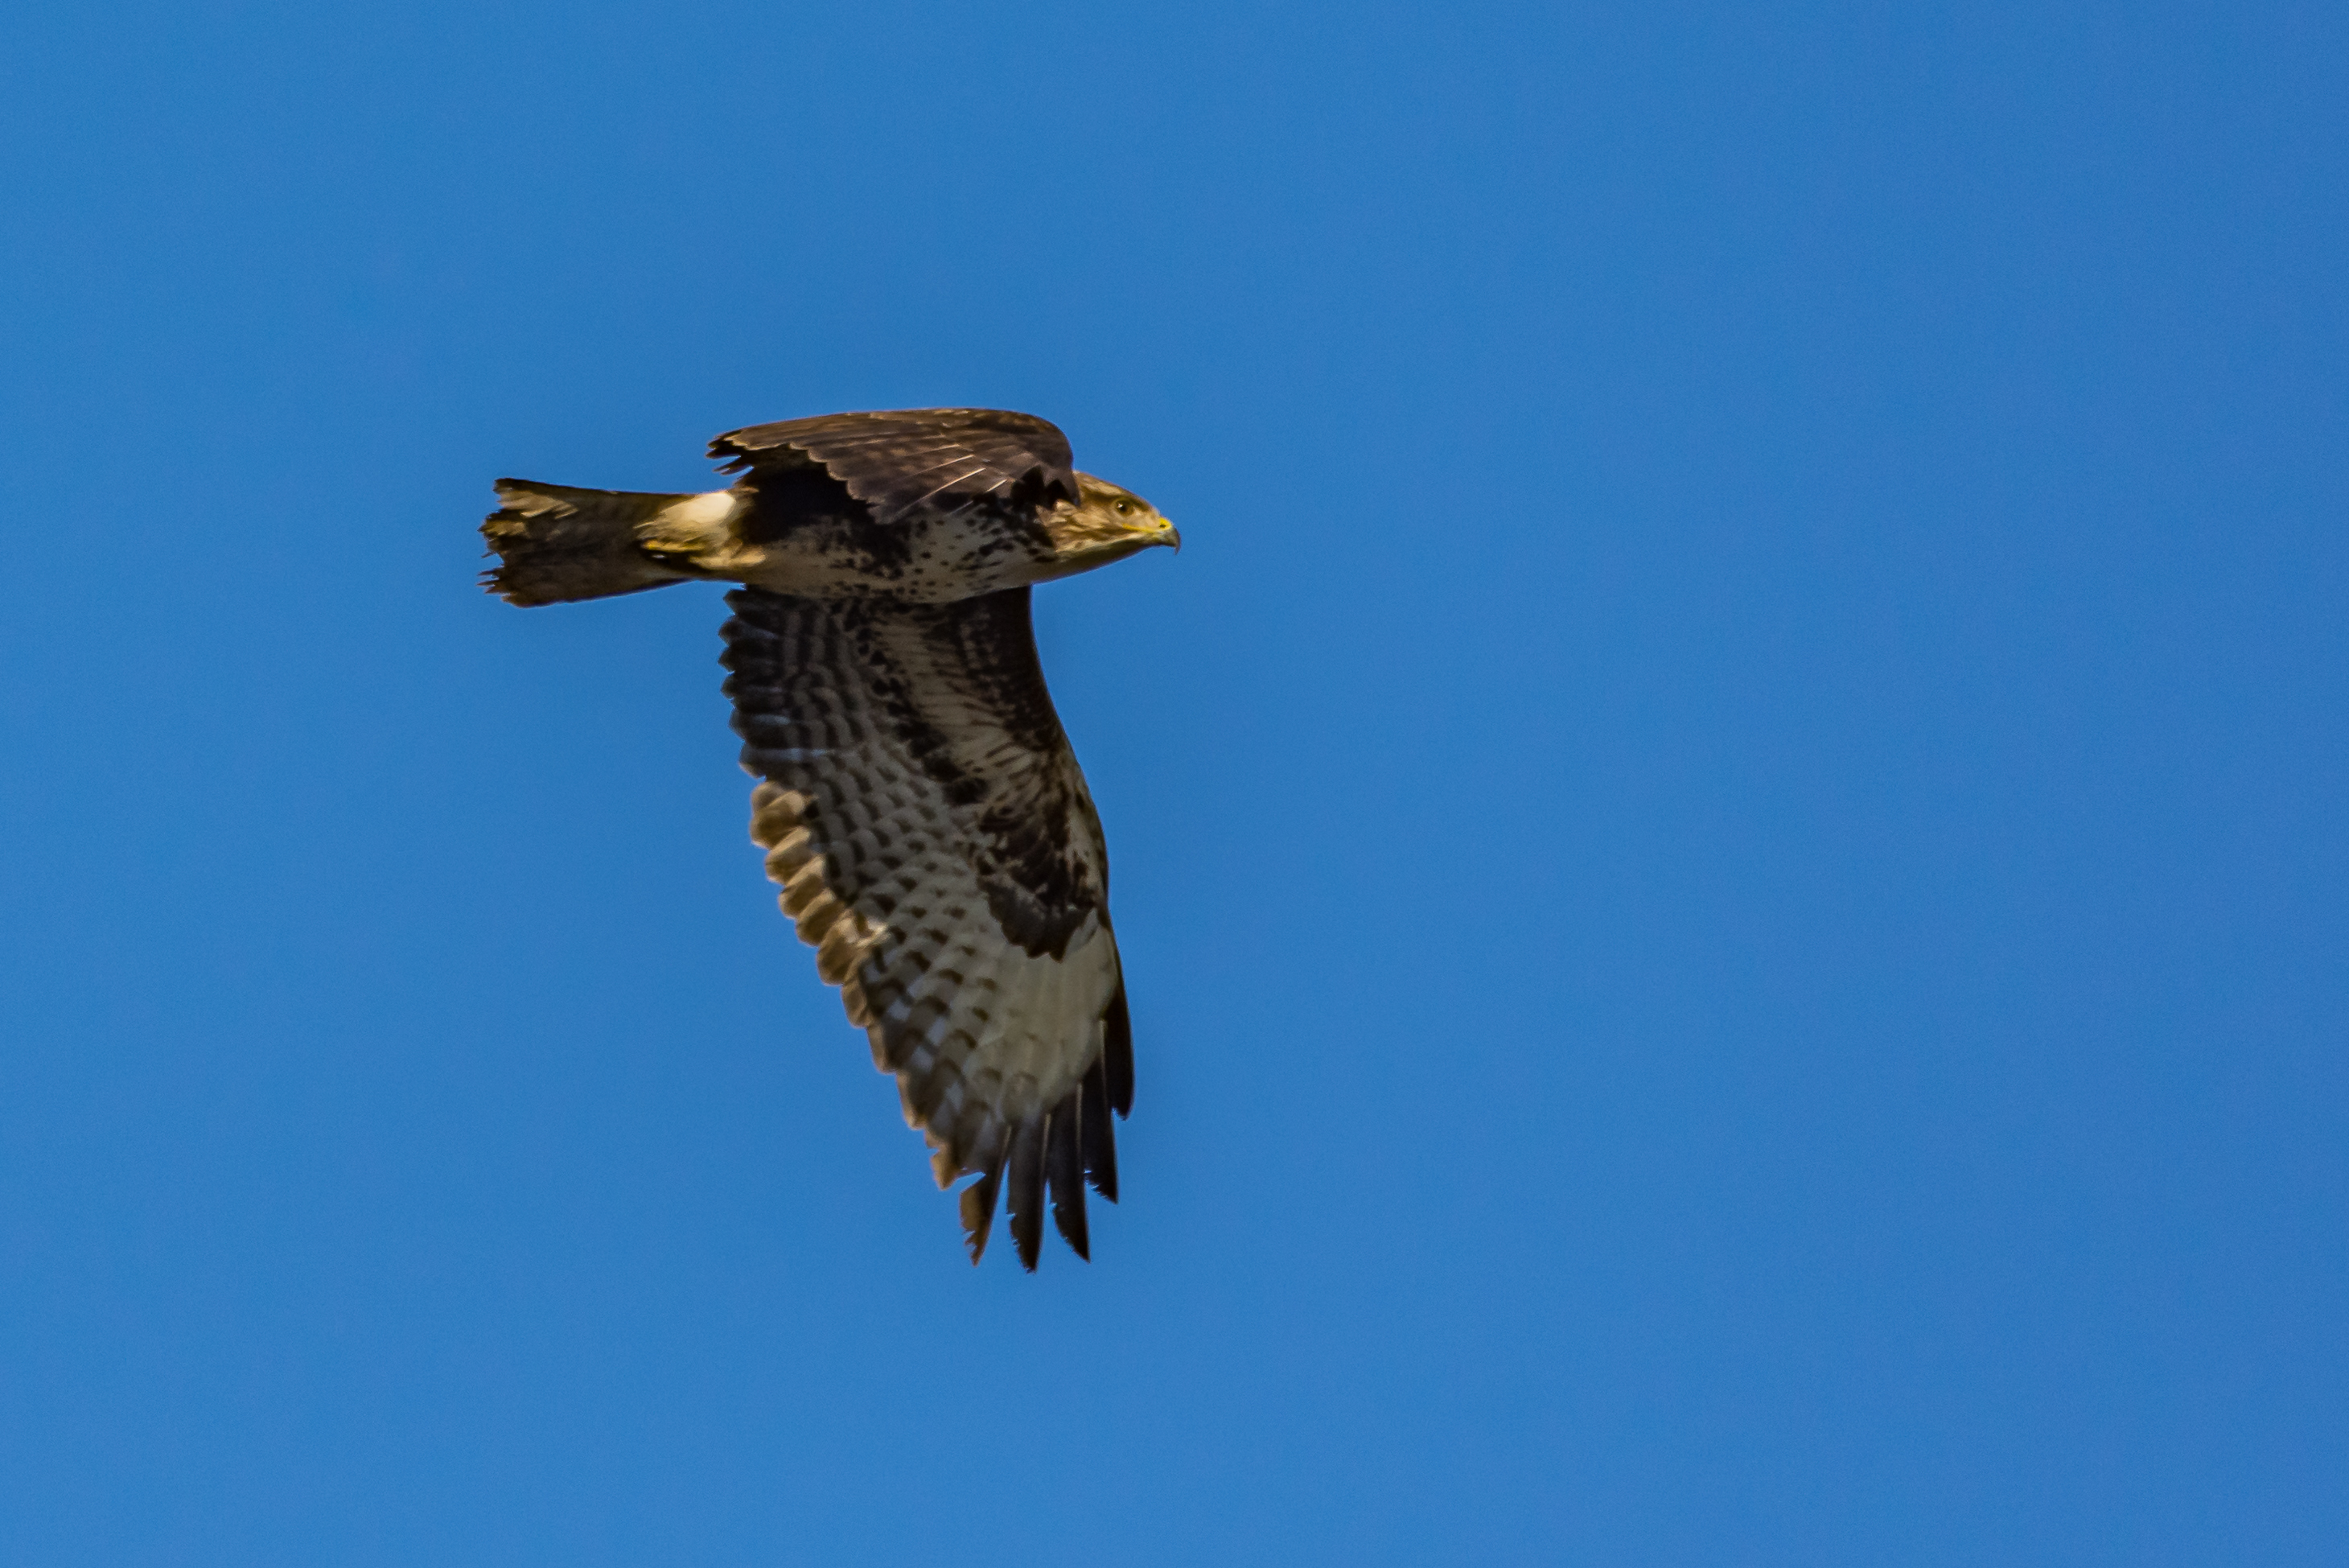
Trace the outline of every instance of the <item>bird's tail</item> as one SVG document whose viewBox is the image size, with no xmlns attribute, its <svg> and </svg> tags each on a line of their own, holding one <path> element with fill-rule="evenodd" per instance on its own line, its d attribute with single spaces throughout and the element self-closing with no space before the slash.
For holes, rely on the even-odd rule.
<svg viewBox="0 0 2349 1568">
<path fill-rule="evenodd" d="M 685 565 L 693 541 L 668 535 L 699 534 L 706 521 L 733 511 L 734 497 L 723 492 L 706 496 L 583 489 L 502 478 L 494 485 L 502 505 L 481 523 L 481 534 L 501 562 L 484 575 L 484 587 L 519 606 L 532 606 L 626 594 L 705 576 Z"/>
</svg>

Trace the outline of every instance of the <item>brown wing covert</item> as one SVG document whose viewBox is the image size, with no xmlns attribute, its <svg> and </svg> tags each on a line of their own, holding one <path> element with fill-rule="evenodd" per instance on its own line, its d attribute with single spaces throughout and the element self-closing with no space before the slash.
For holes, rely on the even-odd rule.
<svg viewBox="0 0 2349 1568">
<path fill-rule="evenodd" d="M 927 505 L 948 511 L 987 503 L 1031 511 L 1057 500 L 1079 499 L 1069 441 L 1057 426 L 1039 417 L 1008 410 L 945 409 L 842 413 L 749 427 L 719 436 L 710 453 L 754 472 L 819 465 L 872 510 L 876 522 L 886 524 L 914 508 Z"/>
</svg>

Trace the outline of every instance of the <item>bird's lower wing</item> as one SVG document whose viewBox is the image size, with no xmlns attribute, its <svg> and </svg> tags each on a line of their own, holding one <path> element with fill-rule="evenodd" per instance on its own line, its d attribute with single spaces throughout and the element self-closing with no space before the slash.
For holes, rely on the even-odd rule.
<svg viewBox="0 0 2349 1568">
<path fill-rule="evenodd" d="M 1087 1251 L 1083 1183 L 1116 1197 L 1111 1113 L 1130 1107 L 1132 1061 L 1120 966 L 1106 907 L 1106 857 L 1097 816 L 1041 682 L 1024 587 L 941 606 L 794 598 L 747 588 L 730 595 L 725 661 L 746 768 L 762 780 L 754 791 L 752 831 L 801 938 L 817 948 L 819 973 L 840 989 L 851 1021 L 867 1029 L 876 1065 L 896 1075 L 908 1120 L 927 1137 L 941 1186 L 975 1173 L 961 1205 L 974 1261 L 984 1248 L 1002 1187 L 1023 1264 L 1035 1266 L 1047 1192 L 1061 1232 L 1081 1255 Z"/>
</svg>

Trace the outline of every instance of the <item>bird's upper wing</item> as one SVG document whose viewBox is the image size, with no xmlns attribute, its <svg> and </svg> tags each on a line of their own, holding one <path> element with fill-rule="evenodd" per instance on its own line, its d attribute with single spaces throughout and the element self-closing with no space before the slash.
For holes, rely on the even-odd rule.
<svg viewBox="0 0 2349 1568">
<path fill-rule="evenodd" d="M 754 472 L 819 465 L 871 509 L 877 523 L 889 523 L 911 509 L 926 504 L 950 511 L 985 500 L 1030 506 L 1079 498 L 1069 441 L 1056 425 L 1032 415 L 995 410 L 942 409 L 842 413 L 749 427 L 719 436 L 710 453 Z"/>
<path fill-rule="evenodd" d="M 840 989 L 851 1021 L 867 1029 L 876 1066 L 896 1075 L 908 1120 L 927 1137 L 941 1186 L 975 1172 L 960 1208 L 975 1262 L 983 1248 L 1008 1168 L 1009 1222 L 1024 1264 L 1034 1267 L 1047 1189 L 1060 1231 L 1081 1255 L 1087 1251 L 1083 1179 L 1113 1201 L 1116 1192 L 1111 1113 L 1130 1109 L 1133 1060 L 1121 968 L 1108 916 L 1106 854 L 1098 817 L 1042 681 L 1024 587 L 936 606 L 792 597 L 747 587 L 730 594 L 725 660 L 746 769 L 763 780 L 754 790 L 752 831 L 801 938 L 817 948 L 820 974 Z"/>
</svg>

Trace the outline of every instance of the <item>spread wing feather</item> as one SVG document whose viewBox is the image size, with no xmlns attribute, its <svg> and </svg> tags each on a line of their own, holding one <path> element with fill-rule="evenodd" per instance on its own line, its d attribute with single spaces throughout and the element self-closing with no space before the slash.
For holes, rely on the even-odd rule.
<svg viewBox="0 0 2349 1568">
<path fill-rule="evenodd" d="M 1079 499 L 1069 441 L 1056 425 L 1034 416 L 1005 410 L 945 409 L 843 413 L 749 427 L 721 435 L 712 443 L 711 454 L 757 472 L 819 465 L 871 509 L 876 522 L 885 524 L 917 506 L 953 511 L 985 502 L 1031 507 L 1054 500 Z"/>
<path fill-rule="evenodd" d="M 1060 1231 L 1081 1255 L 1087 1246 L 1081 1174 L 1112 1201 L 1117 1194 L 1110 1111 L 1130 1108 L 1132 1064 L 1122 974 L 1106 908 L 1106 848 L 1084 781 L 1050 704 L 1034 648 L 1027 587 L 944 604 L 789 597 L 747 587 L 730 594 L 725 661 L 746 768 L 755 775 L 752 831 L 800 938 L 816 947 L 819 973 L 840 989 L 851 1022 L 866 1028 L 876 1066 L 896 1075 L 908 1121 L 926 1134 L 940 1186 L 975 1173 L 960 1209 L 974 1262 L 986 1246 L 999 1189 L 1007 1185 L 1011 1230 L 1024 1265 L 1035 1267 L 1048 1189 Z"/>
</svg>

